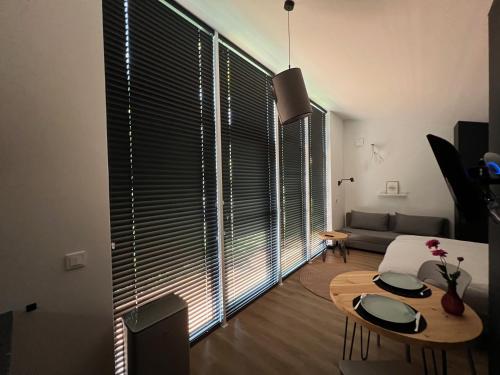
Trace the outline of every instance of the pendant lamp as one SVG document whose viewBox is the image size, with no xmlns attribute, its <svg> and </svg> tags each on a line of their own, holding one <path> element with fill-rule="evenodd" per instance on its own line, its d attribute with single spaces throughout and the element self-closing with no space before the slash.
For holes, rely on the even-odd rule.
<svg viewBox="0 0 500 375">
<path fill-rule="evenodd" d="M 290 61 L 290 13 L 294 8 L 294 1 L 290 0 L 286 0 L 284 4 L 284 8 L 288 13 L 288 22 L 289 62 L 288 69 L 279 73 L 272 78 L 273 92 L 277 108 L 280 123 L 284 125 L 292 123 L 308 116 L 312 113 L 312 110 L 306 88 L 300 68 L 291 68 Z"/>
</svg>

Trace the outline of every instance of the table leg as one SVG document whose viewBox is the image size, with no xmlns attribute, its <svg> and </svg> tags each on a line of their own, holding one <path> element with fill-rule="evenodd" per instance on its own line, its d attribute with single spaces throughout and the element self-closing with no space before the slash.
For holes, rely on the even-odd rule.
<svg viewBox="0 0 500 375">
<path fill-rule="evenodd" d="M 364 327 L 360 326 L 360 341 L 361 359 L 364 361 L 368 359 L 369 350 L 371 334 L 371 331 L 369 331 L 367 341 L 366 353 L 364 353 L 363 346 L 363 328 Z"/>
<path fill-rule="evenodd" d="M 354 345 L 356 330 L 357 325 L 358 324 L 354 323 L 352 336 L 351 339 L 350 349 L 349 356 L 349 360 L 353 359 L 352 358 L 353 345 Z"/>
<path fill-rule="evenodd" d="M 431 349 L 433 365 L 434 369 L 434 374 L 437 375 L 438 375 L 438 370 L 436 358 L 435 354 L 434 349 Z"/>
<path fill-rule="evenodd" d="M 447 375 L 448 371 L 447 370 L 447 355 L 445 350 L 442 350 L 442 375 Z"/>
<path fill-rule="evenodd" d="M 406 357 L 406 361 L 409 363 L 411 363 L 411 350 L 410 345 L 406 344 L 405 347 Z"/>
<path fill-rule="evenodd" d="M 345 360 L 346 343 L 347 339 L 348 322 L 348 318 L 346 315 L 345 324 L 344 334 L 343 347 L 343 352 L 342 359 Z"/>
<path fill-rule="evenodd" d="M 424 375 L 428 375 L 428 371 L 426 359 L 425 349 L 423 346 L 421 349 L 423 365 L 424 367 Z"/>
<path fill-rule="evenodd" d="M 340 242 L 340 248 L 343 258 L 345 264 L 346 262 L 346 249 L 344 241 Z"/>
<path fill-rule="evenodd" d="M 472 350 L 469 346 L 467 349 L 467 351 L 469 363 L 470 368 L 471 372 L 472 375 L 476 375 L 477 374 L 476 371 L 473 357 Z"/>
</svg>

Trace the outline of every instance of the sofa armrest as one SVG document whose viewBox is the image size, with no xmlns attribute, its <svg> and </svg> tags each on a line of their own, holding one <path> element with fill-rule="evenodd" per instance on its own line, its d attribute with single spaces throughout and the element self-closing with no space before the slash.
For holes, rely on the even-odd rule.
<svg viewBox="0 0 500 375">
<path fill-rule="evenodd" d="M 346 227 L 350 227 L 351 221 L 351 212 L 346 212 L 346 220 L 345 225 Z"/>
<path fill-rule="evenodd" d="M 450 238 L 450 223 L 448 219 L 444 217 L 442 227 L 441 237 L 446 238 Z"/>
</svg>

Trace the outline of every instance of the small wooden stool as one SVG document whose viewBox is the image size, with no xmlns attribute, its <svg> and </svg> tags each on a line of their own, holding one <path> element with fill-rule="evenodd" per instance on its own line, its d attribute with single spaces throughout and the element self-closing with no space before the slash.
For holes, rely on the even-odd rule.
<svg viewBox="0 0 500 375">
<path fill-rule="evenodd" d="M 327 246 L 322 255 L 323 263 L 326 259 L 326 253 L 327 249 L 332 249 L 333 253 L 336 247 L 338 247 L 344 260 L 344 263 L 346 263 L 347 255 L 347 250 L 345 245 L 345 241 L 349 238 L 349 234 L 347 233 L 332 231 L 328 231 L 324 232 L 320 232 L 319 235 L 320 239 L 327 241 L 332 241 L 332 245 Z"/>
</svg>

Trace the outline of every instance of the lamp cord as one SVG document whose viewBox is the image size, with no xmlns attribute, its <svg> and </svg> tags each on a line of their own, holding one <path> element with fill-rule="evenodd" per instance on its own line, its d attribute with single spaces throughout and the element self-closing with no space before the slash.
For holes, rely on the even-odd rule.
<svg viewBox="0 0 500 375">
<path fill-rule="evenodd" d="M 290 52 L 291 48 L 290 33 L 290 11 L 287 12 L 288 16 L 288 46 L 289 51 L 288 55 L 289 59 L 289 63 L 288 65 L 289 69 L 291 68 L 290 59 L 291 61 L 290 57 L 291 53 Z"/>
</svg>

